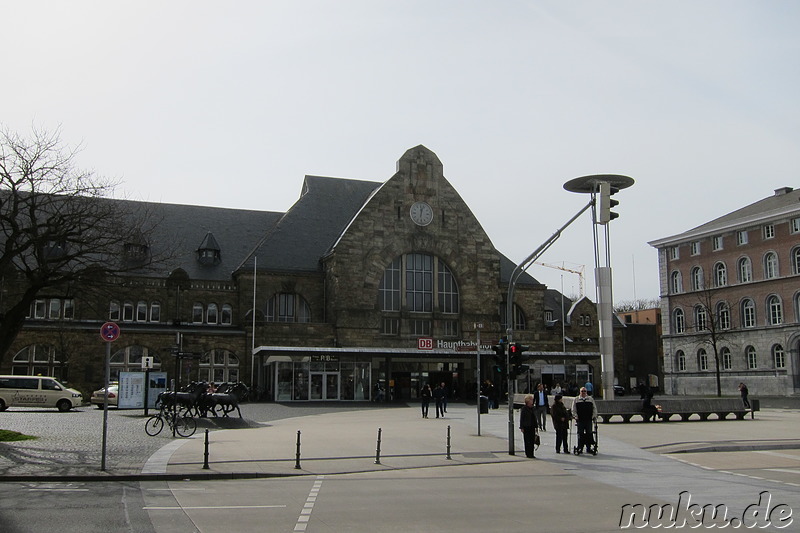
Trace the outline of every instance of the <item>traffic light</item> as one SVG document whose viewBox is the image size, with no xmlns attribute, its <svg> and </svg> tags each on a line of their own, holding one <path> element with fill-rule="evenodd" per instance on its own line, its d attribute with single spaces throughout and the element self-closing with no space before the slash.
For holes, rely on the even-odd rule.
<svg viewBox="0 0 800 533">
<path fill-rule="evenodd" d="M 515 377 L 529 371 L 529 365 L 523 363 L 523 352 L 529 350 L 529 346 L 525 346 L 518 343 L 509 346 L 509 354 L 511 374 Z"/>
<path fill-rule="evenodd" d="M 599 205 L 598 224 L 606 224 L 612 220 L 619 217 L 619 214 L 611 211 L 611 209 L 619 204 L 619 201 L 610 197 L 620 190 L 616 187 L 614 187 L 608 182 L 600 182 L 599 187 Z"/>
<path fill-rule="evenodd" d="M 498 343 L 492 347 L 495 353 L 494 357 L 495 363 L 493 366 L 494 371 L 502 375 L 505 375 L 506 367 L 506 354 L 505 350 L 507 345 L 507 338 L 502 338 Z"/>
</svg>

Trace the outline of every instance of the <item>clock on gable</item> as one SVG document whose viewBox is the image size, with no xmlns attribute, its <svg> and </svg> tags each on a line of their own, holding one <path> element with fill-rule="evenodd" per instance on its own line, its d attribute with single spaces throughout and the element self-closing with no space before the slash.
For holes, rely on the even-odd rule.
<svg viewBox="0 0 800 533">
<path fill-rule="evenodd" d="M 415 202 L 410 209 L 410 217 L 414 223 L 420 226 L 427 226 L 433 221 L 433 211 L 430 205 L 425 202 Z"/>
</svg>

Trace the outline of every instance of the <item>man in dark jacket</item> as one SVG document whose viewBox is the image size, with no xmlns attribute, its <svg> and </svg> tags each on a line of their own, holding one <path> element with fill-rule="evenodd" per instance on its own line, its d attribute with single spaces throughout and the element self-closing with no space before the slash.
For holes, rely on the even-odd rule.
<svg viewBox="0 0 800 533">
<path fill-rule="evenodd" d="M 585 446 L 587 453 L 591 453 L 594 444 L 593 431 L 593 424 L 597 416 L 597 410 L 593 398 L 589 396 L 586 387 L 582 387 L 578 397 L 576 397 L 573 406 L 573 416 L 577 421 L 578 445 L 577 447 L 579 451 Z"/>
<path fill-rule="evenodd" d="M 524 397 L 524 404 L 520 411 L 520 418 L 519 427 L 523 434 L 525 453 L 528 458 L 534 458 L 534 448 L 536 440 L 538 426 L 533 405 L 534 399 L 533 395 L 529 394 Z"/>
<path fill-rule="evenodd" d="M 445 412 L 444 407 L 446 399 L 447 391 L 445 383 L 441 383 L 433 392 L 433 397 L 435 401 L 436 411 L 436 418 L 444 417 Z"/>
<path fill-rule="evenodd" d="M 543 431 L 546 431 L 546 425 L 547 413 L 549 410 L 549 402 L 547 393 L 544 389 L 543 385 L 540 382 L 537 387 L 537 391 L 533 394 L 534 400 L 533 404 L 538 428 Z"/>
<path fill-rule="evenodd" d="M 571 414 L 564 404 L 562 394 L 557 394 L 554 398 L 554 402 L 551 408 L 551 415 L 554 429 L 556 433 L 556 453 L 561 453 L 561 449 L 563 448 L 564 453 L 569 453 L 567 441 L 569 425 Z"/>
</svg>

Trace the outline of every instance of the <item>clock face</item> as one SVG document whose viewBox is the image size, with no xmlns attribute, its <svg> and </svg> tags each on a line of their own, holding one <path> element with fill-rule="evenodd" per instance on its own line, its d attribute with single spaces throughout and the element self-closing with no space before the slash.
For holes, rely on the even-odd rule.
<svg viewBox="0 0 800 533">
<path fill-rule="evenodd" d="M 426 226 L 432 222 L 433 218 L 433 212 L 431 206 L 424 202 L 416 202 L 411 206 L 410 213 L 410 217 L 415 224 L 422 226 Z"/>
</svg>

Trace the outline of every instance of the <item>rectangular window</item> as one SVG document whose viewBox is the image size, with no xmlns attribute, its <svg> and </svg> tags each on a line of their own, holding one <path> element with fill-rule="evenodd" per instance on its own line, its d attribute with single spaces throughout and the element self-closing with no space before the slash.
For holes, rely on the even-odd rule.
<svg viewBox="0 0 800 533">
<path fill-rule="evenodd" d="M 59 319 L 61 316 L 61 299 L 51 299 L 49 302 L 49 306 L 48 317 L 51 319 Z"/>
<path fill-rule="evenodd" d="M 74 318 L 74 299 L 65 299 L 63 302 L 63 318 L 69 320 Z"/>
<path fill-rule="evenodd" d="M 433 312 L 433 265 L 432 256 L 424 254 L 406 254 L 406 305 L 408 310 L 412 312 Z"/>
<path fill-rule="evenodd" d="M 150 322 L 160 322 L 160 310 L 161 312 L 160 304 L 156 302 L 151 303 L 150 310 Z"/>
<path fill-rule="evenodd" d="M 747 355 L 748 369 L 757 369 L 757 353 L 753 350 L 748 350 Z"/>
<path fill-rule="evenodd" d="M 443 330 L 443 335 L 447 337 L 454 337 L 458 336 L 459 332 L 458 326 L 459 322 L 456 320 L 446 320 L 442 322 Z"/>
<path fill-rule="evenodd" d="M 197 303 L 193 305 L 192 320 L 193 323 L 202 323 L 203 321 L 204 310 L 202 304 Z"/>
<path fill-rule="evenodd" d="M 773 224 L 768 224 L 763 226 L 763 235 L 764 239 L 771 239 L 775 237 L 775 229 Z"/>
<path fill-rule="evenodd" d="M 791 219 L 790 229 L 791 233 L 800 233 L 800 217 L 796 218 Z"/>
<path fill-rule="evenodd" d="M 707 353 L 704 352 L 700 354 L 699 359 L 699 366 L 701 371 L 707 371 L 709 367 L 708 366 L 708 357 Z"/>
<path fill-rule="evenodd" d="M 137 303 L 136 321 L 141 322 L 147 322 L 147 314 L 148 308 L 146 302 L 141 301 Z"/>
<path fill-rule="evenodd" d="M 738 231 L 737 234 L 737 244 L 740 245 L 744 245 L 748 243 L 748 234 L 746 230 L 742 230 L 744 231 Z"/>
<path fill-rule="evenodd" d="M 722 236 L 714 236 L 712 239 L 712 248 L 714 251 L 718 251 L 723 249 L 723 240 Z"/>
<path fill-rule="evenodd" d="M 121 317 L 120 311 L 120 307 L 118 302 L 113 301 L 110 303 L 109 314 L 109 320 L 115 321 L 119 321 Z"/>
<path fill-rule="evenodd" d="M 129 302 L 125 302 L 123 306 L 123 321 L 133 321 L 134 313 L 134 309 L 133 304 Z"/>
<path fill-rule="evenodd" d="M 386 311 L 400 311 L 400 295 L 401 263 L 399 258 L 394 260 L 384 272 L 384 275 L 379 288 L 379 293 L 381 301 L 381 310 Z"/>
<path fill-rule="evenodd" d="M 670 248 L 670 259 L 675 260 L 679 259 L 679 246 L 675 246 Z"/>
<path fill-rule="evenodd" d="M 691 252 L 690 252 L 692 256 L 699 255 L 700 253 L 700 242 L 698 241 L 694 241 L 690 243 L 690 248 Z"/>
<path fill-rule="evenodd" d="M 727 351 L 723 351 L 722 356 L 722 366 L 724 370 L 731 370 L 732 368 L 732 361 L 731 352 L 726 350 Z"/>
<path fill-rule="evenodd" d="M 34 303 L 34 309 L 33 318 L 42 319 L 46 318 L 46 314 L 47 304 L 45 300 L 36 300 Z"/>
<path fill-rule="evenodd" d="M 399 319 L 395 318 L 382 318 L 382 325 L 381 334 L 386 335 L 399 335 Z"/>
<path fill-rule="evenodd" d="M 430 336 L 432 328 L 431 327 L 431 321 L 423 319 L 414 319 L 410 320 L 411 334 L 415 336 Z"/>
</svg>

